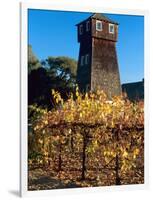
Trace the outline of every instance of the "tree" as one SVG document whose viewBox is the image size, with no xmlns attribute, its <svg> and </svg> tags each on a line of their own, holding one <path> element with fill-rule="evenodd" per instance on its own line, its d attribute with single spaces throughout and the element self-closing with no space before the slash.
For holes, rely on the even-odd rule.
<svg viewBox="0 0 153 200">
<path fill-rule="evenodd" d="M 33 52 L 32 47 L 31 45 L 28 45 L 28 74 L 30 74 L 32 70 L 37 69 L 41 67 L 41 63 L 40 63 L 38 58 L 37 58 Z"/>
<path fill-rule="evenodd" d="M 48 73 L 52 76 L 57 77 L 59 82 L 62 82 L 64 88 L 66 87 L 70 88 L 74 88 L 75 86 L 76 80 L 77 62 L 77 61 L 71 58 L 62 56 L 58 56 L 60 57 L 48 57 L 44 62 L 45 65 L 48 69 Z"/>
<path fill-rule="evenodd" d="M 50 95 L 51 81 L 48 76 L 47 74 L 47 70 L 45 68 L 41 67 L 37 68 L 39 69 L 32 70 L 28 77 L 28 104 L 30 105 L 35 103 L 40 106 L 47 107 L 50 103 Z"/>
<path fill-rule="evenodd" d="M 40 65 L 39 67 L 40 63 L 30 52 L 31 58 L 30 56 L 28 61 L 29 65 L 28 88 L 28 105 L 35 104 L 35 103 L 39 106 L 50 108 L 54 107 L 53 106 L 52 96 L 50 96 L 51 90 L 51 89 L 55 89 L 60 92 L 63 98 L 66 99 L 69 93 L 73 91 L 75 87 L 76 79 L 76 73 L 77 63 L 75 60 L 68 57 L 49 57 L 45 60 L 41 62 L 41 67 Z"/>
</svg>

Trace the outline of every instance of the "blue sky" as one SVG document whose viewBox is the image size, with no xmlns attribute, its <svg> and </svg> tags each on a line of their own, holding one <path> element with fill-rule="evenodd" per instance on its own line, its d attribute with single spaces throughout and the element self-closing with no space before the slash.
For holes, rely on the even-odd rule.
<svg viewBox="0 0 153 200">
<path fill-rule="evenodd" d="M 32 45 L 33 51 L 40 60 L 45 59 L 49 56 L 68 56 L 73 58 L 77 60 L 79 51 L 79 43 L 77 43 L 77 33 L 76 24 L 90 16 L 93 13 L 68 12 L 56 11 L 38 10 L 30 9 L 28 13 L 28 43 Z M 119 22 L 119 32 L 117 46 L 117 50 L 119 66 L 120 73 L 121 83 L 141 81 L 144 76 L 144 17 L 142 16 L 121 15 L 115 14 L 105 14 L 113 20 Z"/>
</svg>

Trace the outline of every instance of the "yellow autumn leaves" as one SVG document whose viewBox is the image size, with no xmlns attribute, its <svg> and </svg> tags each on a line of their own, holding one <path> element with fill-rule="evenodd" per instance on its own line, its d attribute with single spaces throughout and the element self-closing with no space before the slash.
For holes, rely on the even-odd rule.
<svg viewBox="0 0 153 200">
<path fill-rule="evenodd" d="M 58 92 L 53 89 L 52 90 L 52 94 L 54 97 L 55 102 L 56 104 L 61 103 L 63 106 L 63 100 L 59 92 Z"/>
<path fill-rule="evenodd" d="M 52 90 L 52 94 L 54 98 L 55 105 L 54 109 L 50 111 L 42 110 L 42 112 L 40 108 L 36 108 L 36 113 L 41 113 L 41 116 L 37 117 L 33 124 L 33 130 L 35 135 L 40 135 L 40 139 L 38 139 L 38 146 L 40 145 L 42 149 L 43 144 L 42 135 L 52 134 L 48 128 L 53 125 L 57 125 L 57 129 L 61 124 L 68 124 L 67 130 L 62 129 L 60 133 L 56 130 L 53 131 L 58 132 L 57 136 L 51 139 L 56 144 L 52 146 L 56 146 L 58 142 L 65 145 L 70 138 L 74 133 L 69 126 L 71 124 L 76 124 L 95 125 L 99 124 L 104 127 L 92 129 L 92 134 L 94 138 L 90 144 L 86 147 L 86 153 L 93 154 L 101 150 L 101 156 L 104 157 L 106 164 L 110 162 L 110 160 L 118 155 L 120 159 L 121 171 L 125 171 L 130 169 L 135 166 L 135 162 L 143 150 L 142 146 L 143 140 L 143 135 L 141 135 L 136 131 L 133 130 L 129 132 L 128 136 L 121 135 L 123 142 L 118 143 L 118 147 L 109 143 L 109 140 L 113 143 L 111 130 L 116 129 L 123 130 L 124 128 L 131 129 L 131 128 L 144 127 L 144 111 L 142 102 L 131 102 L 121 96 L 119 97 L 115 97 L 110 100 L 108 100 L 104 92 L 99 90 L 95 92 L 91 92 L 83 94 L 80 93 L 78 87 L 73 95 L 72 92 L 66 102 L 56 90 Z M 76 144 L 78 144 L 75 148 L 80 152 L 82 148 L 82 137 L 79 127 L 75 133 Z M 108 142 L 108 144 L 106 144 L 106 148 L 102 149 L 99 143 L 103 141 Z M 131 137 L 135 142 L 135 147 L 130 148 L 131 142 Z M 42 154 L 47 157 L 48 155 L 47 150 Z M 63 131 L 66 136 L 65 139 L 62 135 Z"/>
<path fill-rule="evenodd" d="M 129 127 L 136 127 L 136 126 L 140 127 L 144 125 L 144 111 L 142 102 L 136 102 L 134 103 L 129 101 L 121 96 L 112 98 L 111 100 L 108 100 L 104 92 L 99 90 L 95 92 L 90 92 L 83 94 L 80 93 L 77 86 L 75 93 L 69 94 L 69 97 L 65 102 L 58 91 L 52 90 L 52 94 L 54 101 L 55 105 L 55 109 L 49 111 L 33 106 L 29 107 L 30 111 L 35 113 L 34 124 L 34 131 L 38 131 L 42 129 L 49 124 L 53 124 L 70 123 L 80 123 L 89 124 L 101 124 L 107 127 L 111 128 L 115 128 L 116 126 Z"/>
<path fill-rule="evenodd" d="M 106 125 L 106 126 L 114 128 L 116 125 L 121 123 L 123 125 L 133 127 L 131 126 L 139 125 L 139 126 L 143 125 L 143 104 L 139 105 L 139 103 L 133 103 L 127 100 L 128 99 L 125 100 L 122 96 L 118 97 L 115 97 L 110 100 L 107 100 L 107 98 L 104 92 L 100 90 L 98 90 L 95 92 L 89 92 L 84 94 L 80 93 L 78 87 L 76 87 L 76 89 L 75 94 L 71 93 L 68 98 L 65 102 L 59 93 L 58 91 L 52 90 L 52 93 L 56 107 L 57 110 L 50 112 L 50 117 L 49 123 L 55 123 L 55 119 L 56 120 L 56 124 L 59 123 L 59 124 L 64 121 L 65 122 L 77 122 L 88 123 L 92 124 L 99 123 Z"/>
</svg>

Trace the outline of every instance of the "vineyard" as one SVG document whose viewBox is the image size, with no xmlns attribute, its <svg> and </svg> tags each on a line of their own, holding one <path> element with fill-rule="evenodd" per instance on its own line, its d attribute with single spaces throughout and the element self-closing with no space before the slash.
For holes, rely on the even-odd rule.
<svg viewBox="0 0 153 200">
<path fill-rule="evenodd" d="M 132 184 L 140 184 L 144 183 L 144 102 L 130 102 L 125 96 L 115 97 L 110 101 L 102 91 L 90 92 L 83 95 L 79 92 L 77 87 L 75 94 L 70 94 L 68 100 L 64 101 L 60 94 L 56 91 L 52 90 L 52 94 L 54 97 L 54 109 L 49 111 L 38 107 L 34 105 L 29 106 L 29 110 L 28 112 L 33 114 L 31 131 L 29 131 L 28 138 L 28 190 L 34 190 L 63 188 L 101 186 Z"/>
</svg>

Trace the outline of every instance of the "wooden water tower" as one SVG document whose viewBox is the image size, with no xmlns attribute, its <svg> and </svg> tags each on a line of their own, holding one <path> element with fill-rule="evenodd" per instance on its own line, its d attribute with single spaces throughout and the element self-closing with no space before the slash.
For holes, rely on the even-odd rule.
<svg viewBox="0 0 153 200">
<path fill-rule="evenodd" d="M 81 91 L 84 92 L 88 90 L 94 91 L 98 89 L 102 89 L 108 96 L 109 98 L 115 95 L 121 95 L 121 89 L 119 72 L 117 56 L 116 49 L 116 45 L 118 33 L 118 23 L 111 20 L 105 16 L 101 14 L 96 13 L 91 16 L 87 19 L 77 24 L 78 34 L 78 42 L 80 43 L 80 47 L 78 63 L 77 74 L 77 82 Z"/>
</svg>

